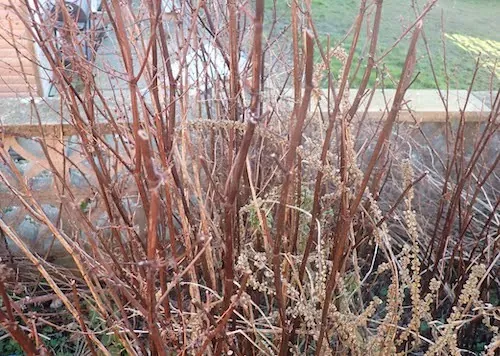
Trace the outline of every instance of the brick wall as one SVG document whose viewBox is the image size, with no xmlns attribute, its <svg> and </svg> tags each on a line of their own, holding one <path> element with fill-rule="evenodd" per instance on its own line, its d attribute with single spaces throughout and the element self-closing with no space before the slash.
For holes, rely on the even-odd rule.
<svg viewBox="0 0 500 356">
<path fill-rule="evenodd" d="M 9 0 L 0 0 L 0 98 L 5 97 L 25 97 L 30 95 L 30 90 L 33 95 L 39 95 L 38 88 L 37 70 L 33 62 L 34 46 L 30 36 L 23 23 L 12 9 Z M 22 10 L 24 0 L 11 0 L 18 10 Z"/>
</svg>

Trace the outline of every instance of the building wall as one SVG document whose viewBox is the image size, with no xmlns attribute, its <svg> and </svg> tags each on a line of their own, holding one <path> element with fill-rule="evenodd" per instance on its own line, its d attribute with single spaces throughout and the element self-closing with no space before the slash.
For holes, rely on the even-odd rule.
<svg viewBox="0 0 500 356">
<path fill-rule="evenodd" d="M 10 6 L 10 0 L 0 0 L 0 98 L 5 97 L 26 97 L 31 95 L 36 96 L 40 95 L 37 74 L 37 68 L 34 64 L 34 44 L 29 33 L 22 22 Z M 11 0 L 14 5 L 18 4 L 15 10 L 22 11 L 23 7 L 23 0 Z"/>
</svg>

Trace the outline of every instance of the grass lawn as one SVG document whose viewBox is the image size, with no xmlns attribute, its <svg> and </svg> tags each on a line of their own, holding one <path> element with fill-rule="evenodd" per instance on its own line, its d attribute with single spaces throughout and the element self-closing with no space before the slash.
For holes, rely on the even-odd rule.
<svg viewBox="0 0 500 356">
<path fill-rule="evenodd" d="M 436 5 L 427 16 L 424 22 L 424 31 L 431 53 L 433 62 L 440 87 L 444 88 L 448 76 L 450 88 L 467 89 L 471 82 L 478 54 L 482 54 L 481 68 L 476 79 L 474 90 L 488 90 L 493 82 L 493 89 L 499 88 L 500 68 L 500 0 L 438 0 Z M 351 27 L 359 8 L 359 0 L 312 0 L 312 10 L 317 28 L 324 43 L 329 35 L 332 44 L 338 43 Z M 378 55 L 390 47 L 404 30 L 416 17 L 410 5 L 412 0 L 384 0 L 379 38 Z M 418 60 L 415 73 L 419 72 L 418 77 L 412 88 L 436 88 L 423 40 L 421 38 L 418 49 Z M 395 48 L 393 52 L 384 59 L 387 72 L 398 80 L 406 55 L 408 38 Z M 290 22 L 290 9 L 287 0 L 277 0 L 277 13 L 281 27 Z M 361 58 L 362 51 L 366 47 L 366 24 L 365 22 L 357 52 L 357 59 Z M 443 39 L 446 47 L 447 76 L 443 64 Z M 352 86 L 356 86 L 362 75 L 361 70 L 356 78 L 352 78 Z M 348 37 L 343 47 L 348 50 L 352 37 Z M 331 69 L 338 70 L 340 64 L 333 60 Z M 425 1 L 417 0 L 418 8 L 423 9 Z M 272 5 L 269 1 L 267 5 L 268 21 Z M 390 80 L 384 80 L 385 87 L 392 87 Z M 444 20 L 444 32 L 442 24 L 442 16 Z"/>
</svg>

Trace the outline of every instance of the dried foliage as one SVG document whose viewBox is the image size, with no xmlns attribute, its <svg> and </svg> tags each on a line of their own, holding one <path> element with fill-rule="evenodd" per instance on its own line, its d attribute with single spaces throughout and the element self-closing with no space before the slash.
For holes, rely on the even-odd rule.
<svg viewBox="0 0 500 356">
<path fill-rule="evenodd" d="M 425 16 L 437 1 L 429 1 L 395 42 L 409 38 L 407 55 L 392 102 L 376 121 L 366 117 L 374 91 L 384 89 L 384 54 L 377 50 L 377 38 L 382 18 L 383 0 L 362 0 L 348 40 L 320 38 L 311 17 L 311 1 L 290 0 L 289 26 L 280 29 L 273 6 L 261 0 L 193 1 L 103 1 L 99 26 L 82 33 L 63 6 L 59 36 L 54 35 L 54 19 L 39 0 L 27 1 L 12 6 L 47 60 L 39 66 L 51 75 L 60 100 L 60 124 L 72 127 L 77 148 L 89 168 L 79 176 L 86 181 L 86 193 L 75 191 L 66 172 L 75 164 L 63 154 L 69 142 L 60 137 L 38 139 L 51 168 L 58 218 L 50 218 L 3 144 L 0 155 L 11 174 L 0 171 L 2 182 L 13 194 L 11 205 L 20 206 L 46 230 L 53 243 L 47 251 L 30 250 L 25 238 L 0 215 L 0 227 L 7 245 L 19 251 L 17 256 L 5 254 L 2 270 L 23 271 L 14 276 L 2 272 L 0 323 L 29 355 L 51 353 L 38 333 L 48 323 L 85 341 L 84 354 L 233 354 L 244 355 L 330 354 L 377 355 L 402 354 L 450 355 L 484 346 L 489 356 L 498 353 L 499 240 L 498 139 L 500 92 L 492 92 L 492 105 L 481 123 L 469 123 L 466 110 L 440 124 L 438 138 L 430 123 L 399 123 L 399 113 L 406 108 L 405 93 L 411 86 L 417 59 L 416 45 L 425 31 Z M 32 308 L 35 304 L 59 301 L 57 316 Z M 348 83 L 354 74 L 364 78 L 354 96 Z M 51 254 L 53 247 L 71 259 L 69 267 Z M 333 57 L 343 64 L 339 74 L 329 71 Z M 361 46 L 366 56 L 358 67 L 354 54 Z M 444 110 L 448 113 L 447 88 L 441 88 Z M 369 34 L 367 43 L 359 43 L 365 26 Z M 371 88 L 368 84 L 372 76 L 379 78 Z M 38 107 L 32 100 L 35 122 Z M 63 168 L 51 160 L 65 161 Z"/>
</svg>

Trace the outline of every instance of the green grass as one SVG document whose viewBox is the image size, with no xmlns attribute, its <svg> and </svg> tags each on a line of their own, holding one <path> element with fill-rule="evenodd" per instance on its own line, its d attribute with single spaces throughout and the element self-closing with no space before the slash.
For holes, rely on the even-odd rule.
<svg viewBox="0 0 500 356">
<path fill-rule="evenodd" d="M 493 78 L 493 89 L 498 88 L 500 75 L 500 0 L 438 0 L 437 4 L 427 16 L 424 22 L 424 32 L 428 42 L 439 85 L 443 88 L 446 82 L 446 76 L 443 63 L 443 39 L 446 45 L 446 55 L 447 71 L 450 88 L 467 89 L 471 82 L 478 54 L 482 54 L 481 68 L 475 81 L 474 90 L 489 90 Z M 359 0 L 313 0 L 312 10 L 317 29 L 324 44 L 329 36 L 332 44 L 338 43 L 350 28 L 358 11 Z M 415 14 L 410 6 L 411 0 L 384 0 L 378 50 L 379 55 L 391 46 L 408 25 L 415 19 Z M 413 83 L 413 88 L 436 88 L 435 82 L 422 38 L 418 47 L 418 60 L 415 73 L 419 73 L 417 80 Z M 391 54 L 385 58 L 384 63 L 387 71 L 393 78 L 398 79 L 405 60 L 409 39 L 407 38 L 398 45 Z M 277 0 L 277 13 L 281 25 L 289 23 L 290 11 L 288 4 L 291 1 Z M 359 60 L 366 43 L 366 23 L 364 23 L 361 40 L 358 46 L 356 60 Z M 362 69 L 355 78 L 351 78 L 353 87 L 358 84 L 362 73 Z M 331 68 L 336 72 L 341 65 L 334 60 Z M 352 37 L 348 37 L 343 47 L 348 50 Z M 424 7 L 425 1 L 417 0 L 420 10 Z M 390 79 L 384 81 L 386 87 L 391 87 Z M 268 2 L 268 21 L 272 5 Z M 441 19 L 442 15 L 444 19 L 444 33 Z M 498 61 L 496 68 L 494 61 Z"/>
</svg>

